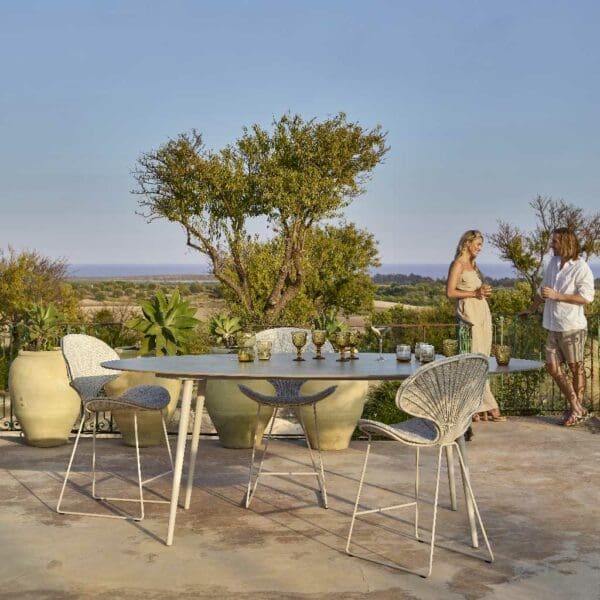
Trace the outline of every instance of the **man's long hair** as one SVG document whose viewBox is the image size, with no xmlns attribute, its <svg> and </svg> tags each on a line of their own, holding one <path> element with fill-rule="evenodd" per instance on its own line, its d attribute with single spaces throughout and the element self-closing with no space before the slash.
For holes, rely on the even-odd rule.
<svg viewBox="0 0 600 600">
<path fill-rule="evenodd" d="M 575 260 L 579 258 L 579 242 L 574 232 L 566 227 L 561 227 L 553 230 L 552 234 L 556 235 L 558 243 L 560 256 L 567 260 Z"/>
</svg>

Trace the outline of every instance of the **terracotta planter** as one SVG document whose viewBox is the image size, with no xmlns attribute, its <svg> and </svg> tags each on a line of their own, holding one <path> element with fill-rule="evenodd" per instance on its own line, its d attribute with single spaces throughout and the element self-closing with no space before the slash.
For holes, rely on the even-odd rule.
<svg viewBox="0 0 600 600">
<path fill-rule="evenodd" d="M 337 385 L 336 391 L 329 397 L 317 403 L 317 413 L 321 450 L 340 450 L 348 448 L 352 435 L 361 416 L 365 404 L 368 387 L 368 381 L 315 381 L 306 381 L 301 390 L 302 395 L 311 395 L 330 385 Z M 300 407 L 305 429 L 312 447 L 317 448 L 317 442 L 312 405 Z"/>
<path fill-rule="evenodd" d="M 81 402 L 78 393 L 70 386 L 65 363 L 61 351 L 58 349 L 49 351 L 20 351 L 11 365 L 9 373 L 9 390 L 15 414 L 22 429 L 27 444 L 40 447 L 58 446 L 67 443 L 69 435 L 80 412 Z"/>
<path fill-rule="evenodd" d="M 253 444 L 253 434 L 257 411 L 257 403 L 245 396 L 238 388 L 238 384 L 244 384 L 262 393 L 273 395 L 273 386 L 266 381 L 250 380 L 227 381 L 223 380 L 209 380 L 206 387 L 205 406 L 212 420 L 222 445 L 227 448 L 251 448 Z M 261 440 L 265 428 L 275 409 L 263 405 L 261 415 L 258 432 Z"/>
</svg>

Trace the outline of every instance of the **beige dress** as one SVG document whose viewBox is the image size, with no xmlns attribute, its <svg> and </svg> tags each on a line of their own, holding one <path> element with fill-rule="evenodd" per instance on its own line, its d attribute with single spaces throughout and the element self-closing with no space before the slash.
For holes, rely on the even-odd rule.
<svg viewBox="0 0 600 600">
<path fill-rule="evenodd" d="M 457 315 L 463 320 L 472 325 L 471 332 L 472 339 L 471 344 L 471 351 L 490 355 L 492 340 L 492 324 L 491 313 L 486 299 L 470 298 L 466 298 L 458 300 Z M 458 282 L 457 289 L 464 291 L 474 291 L 480 288 L 482 283 L 477 271 L 463 271 Z M 488 381 L 485 387 L 482 411 L 491 411 L 499 407 L 490 389 Z"/>
</svg>

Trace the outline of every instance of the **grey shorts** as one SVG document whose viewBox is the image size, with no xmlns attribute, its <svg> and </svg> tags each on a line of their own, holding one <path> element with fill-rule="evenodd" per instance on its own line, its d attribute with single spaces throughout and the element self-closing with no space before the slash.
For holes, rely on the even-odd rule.
<svg viewBox="0 0 600 600">
<path fill-rule="evenodd" d="M 546 363 L 579 363 L 584 361 L 584 347 L 587 333 L 585 329 L 579 330 L 559 331 L 549 331 L 546 343 Z"/>
</svg>

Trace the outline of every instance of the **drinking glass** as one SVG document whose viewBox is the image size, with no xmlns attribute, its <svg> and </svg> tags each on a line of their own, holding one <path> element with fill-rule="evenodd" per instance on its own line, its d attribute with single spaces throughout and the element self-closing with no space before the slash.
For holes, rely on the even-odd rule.
<svg viewBox="0 0 600 600">
<path fill-rule="evenodd" d="M 458 340 L 454 339 L 444 339 L 442 343 L 442 352 L 446 357 L 455 356 L 458 352 Z"/>
<path fill-rule="evenodd" d="M 430 362 L 435 359 L 435 349 L 433 345 L 427 344 L 421 344 L 420 351 L 420 361 L 423 363 Z"/>
<path fill-rule="evenodd" d="M 388 332 L 390 328 L 386 326 L 371 326 L 371 331 L 375 334 L 379 341 L 379 357 L 375 360 L 380 361 L 385 360 L 383 356 L 383 336 Z"/>
<path fill-rule="evenodd" d="M 424 344 L 425 346 L 425 342 L 416 342 L 414 351 L 415 357 L 418 360 L 420 360 L 420 356 L 421 348 Z"/>
<path fill-rule="evenodd" d="M 324 344 L 326 340 L 326 336 L 327 332 L 324 330 L 316 330 L 316 329 L 312 331 L 312 341 L 316 348 L 316 354 L 312 359 L 322 359 L 326 358 L 321 354 L 321 348 Z"/>
<path fill-rule="evenodd" d="M 410 345 L 404 344 L 400 344 L 396 346 L 396 360 L 399 362 L 410 362 L 411 358 L 411 349 Z"/>
<path fill-rule="evenodd" d="M 256 345 L 257 350 L 258 360 L 268 360 L 271 358 L 272 342 L 267 340 L 262 341 L 258 341 Z"/>
<path fill-rule="evenodd" d="M 340 356 L 336 361 L 345 362 L 349 360 L 345 355 L 346 349 L 349 345 L 350 331 L 338 331 L 335 337 L 336 343 Z"/>
<path fill-rule="evenodd" d="M 293 361 L 303 361 L 306 359 L 302 358 L 302 349 L 307 341 L 307 335 L 306 331 L 295 331 L 291 333 L 292 341 L 293 345 L 296 347 L 297 353 L 296 357 Z"/>
<path fill-rule="evenodd" d="M 496 358 L 497 364 L 500 366 L 506 366 L 509 364 L 511 356 L 511 346 L 505 345 L 496 345 L 494 354 Z"/>
<path fill-rule="evenodd" d="M 253 362 L 255 357 L 255 343 L 256 341 L 254 333 L 241 333 L 237 335 L 238 353 L 238 358 L 239 362 Z"/>
<path fill-rule="evenodd" d="M 360 335 L 358 331 L 353 329 L 349 333 L 349 342 L 348 342 L 350 349 L 350 359 L 355 360 L 359 359 L 357 347 L 359 341 Z"/>
</svg>

